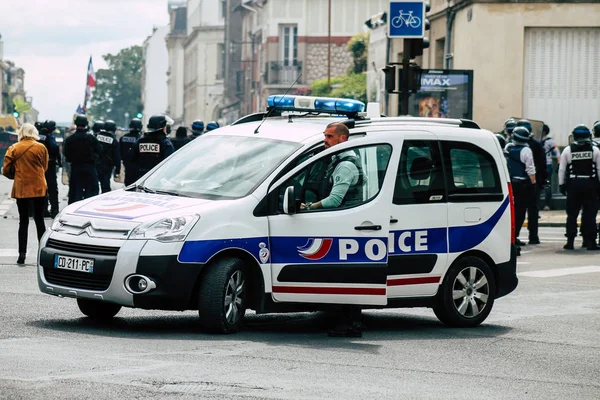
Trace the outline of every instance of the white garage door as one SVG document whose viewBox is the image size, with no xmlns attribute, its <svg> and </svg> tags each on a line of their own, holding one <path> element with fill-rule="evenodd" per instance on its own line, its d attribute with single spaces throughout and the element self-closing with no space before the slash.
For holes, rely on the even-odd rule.
<svg viewBox="0 0 600 400">
<path fill-rule="evenodd" d="M 593 122 L 600 119 L 600 28 L 526 28 L 525 35 L 524 96 L 524 110 L 523 115 L 529 118 L 545 121 L 551 129 L 551 133 L 559 145 L 567 145 L 570 132 L 575 125 L 583 123 L 591 128 Z"/>
</svg>

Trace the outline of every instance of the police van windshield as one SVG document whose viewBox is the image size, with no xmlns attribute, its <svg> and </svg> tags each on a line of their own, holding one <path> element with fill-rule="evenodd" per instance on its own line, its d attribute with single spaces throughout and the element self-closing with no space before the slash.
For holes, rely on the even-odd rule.
<svg viewBox="0 0 600 400">
<path fill-rule="evenodd" d="M 158 192 L 166 192 L 176 195 L 213 199 L 228 199 L 244 197 L 250 193 L 279 165 L 301 146 L 297 143 L 254 137 L 207 135 L 196 139 L 176 152 L 165 164 L 145 180 L 144 185 L 147 189 Z"/>
</svg>

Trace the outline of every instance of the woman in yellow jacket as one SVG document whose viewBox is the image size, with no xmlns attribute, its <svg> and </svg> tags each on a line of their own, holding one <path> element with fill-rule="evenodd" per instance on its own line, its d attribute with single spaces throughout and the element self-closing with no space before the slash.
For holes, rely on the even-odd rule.
<svg viewBox="0 0 600 400">
<path fill-rule="evenodd" d="M 29 217 L 30 207 L 33 207 L 33 213 L 39 241 L 43 235 L 45 230 L 43 215 L 46 204 L 47 184 L 45 177 L 45 172 L 48 167 L 49 156 L 46 147 L 37 141 L 39 138 L 37 129 L 31 123 L 24 123 L 18 131 L 18 141 L 8 149 L 4 159 L 3 172 L 14 163 L 14 183 L 12 188 L 11 197 L 16 199 L 19 213 L 19 228 L 18 232 L 19 250 L 18 264 L 24 264 L 27 248 Z"/>
</svg>

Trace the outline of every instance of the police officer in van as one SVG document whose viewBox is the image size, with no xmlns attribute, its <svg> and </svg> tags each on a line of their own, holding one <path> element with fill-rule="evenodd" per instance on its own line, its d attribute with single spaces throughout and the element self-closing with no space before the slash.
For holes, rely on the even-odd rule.
<svg viewBox="0 0 600 400">
<path fill-rule="evenodd" d="M 66 161 L 71 164 L 69 204 L 97 195 L 99 191 L 97 170 L 95 165 L 100 153 L 100 147 L 95 136 L 87 133 L 88 121 L 86 115 L 77 115 L 74 120 L 76 131 L 65 140 L 63 150 Z"/>
<path fill-rule="evenodd" d="M 48 168 L 45 173 L 48 189 L 48 194 L 47 198 L 50 208 L 48 211 L 48 205 L 46 206 L 45 215 L 54 218 L 59 212 L 58 190 L 57 173 L 57 168 L 62 167 L 62 163 L 59 146 L 54 135 L 56 128 L 56 123 L 52 120 L 46 120 L 41 127 L 40 137 L 39 141 L 46 146 L 49 155 Z"/>
<path fill-rule="evenodd" d="M 120 138 L 120 152 L 123 163 L 125 169 L 124 174 L 125 174 L 124 181 L 125 186 L 131 185 L 138 177 L 137 165 L 131 161 L 132 151 L 141 135 L 142 127 L 141 119 L 135 118 L 129 122 L 129 131 Z"/>
<path fill-rule="evenodd" d="M 121 165 L 121 161 L 119 145 L 116 139 L 116 123 L 111 120 L 107 120 L 104 124 L 104 129 L 97 133 L 96 136 L 100 146 L 100 154 L 96 166 L 102 193 L 105 193 L 111 191 L 110 180 L 114 167 L 114 174 L 115 178 L 119 177 Z"/>
<path fill-rule="evenodd" d="M 574 141 L 562 151 L 559 167 L 559 187 L 562 194 L 567 196 L 566 210 L 567 214 L 566 236 L 568 240 L 563 249 L 574 250 L 574 240 L 577 234 L 577 219 L 582 208 L 581 229 L 585 247 L 589 250 L 598 250 L 596 239 L 596 217 L 598 209 L 596 192 L 600 183 L 600 150 L 592 144 L 590 137 L 591 133 L 587 126 L 580 124 L 575 127 L 572 132 Z"/>
<path fill-rule="evenodd" d="M 149 120 L 147 126 L 148 130 L 144 136 L 137 141 L 132 151 L 131 161 L 137 164 L 139 177 L 141 177 L 165 159 L 175 151 L 173 145 L 166 135 L 168 119 L 163 115 L 154 115 Z"/>
<path fill-rule="evenodd" d="M 509 173 L 511 180 L 513 191 L 515 215 L 515 237 L 518 238 L 522 226 L 525 219 L 526 212 L 531 203 L 535 201 L 536 167 L 534 161 L 533 154 L 528 144 L 530 135 L 528 130 L 523 127 L 515 127 L 511 134 L 512 142 L 506 146 L 505 151 Z M 516 243 L 519 255 L 523 243 L 518 240 Z"/>
</svg>

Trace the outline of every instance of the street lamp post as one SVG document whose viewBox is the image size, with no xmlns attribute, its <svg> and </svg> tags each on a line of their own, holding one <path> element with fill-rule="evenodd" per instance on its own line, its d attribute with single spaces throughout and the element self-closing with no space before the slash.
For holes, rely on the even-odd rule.
<svg viewBox="0 0 600 400">
<path fill-rule="evenodd" d="M 327 75 L 327 79 L 328 95 L 331 91 L 331 0 L 328 0 L 328 52 Z"/>
</svg>

